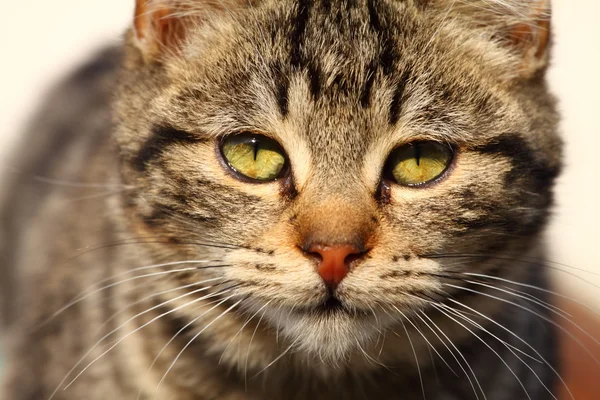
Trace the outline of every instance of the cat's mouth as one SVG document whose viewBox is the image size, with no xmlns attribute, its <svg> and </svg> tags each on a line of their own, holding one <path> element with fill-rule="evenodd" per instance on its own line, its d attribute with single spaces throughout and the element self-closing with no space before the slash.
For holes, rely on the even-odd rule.
<svg viewBox="0 0 600 400">
<path fill-rule="evenodd" d="M 354 313 L 354 311 L 349 308 L 338 298 L 334 295 L 330 293 L 325 300 L 317 304 L 309 305 L 298 306 L 294 307 L 294 311 L 298 312 L 302 314 L 306 313 L 316 315 L 329 315 L 345 313 L 348 314 Z"/>
<path fill-rule="evenodd" d="M 354 314 L 357 313 L 355 309 L 351 308 L 346 305 L 331 291 L 324 300 L 317 304 L 298 306 L 294 307 L 294 311 L 298 312 L 301 314 L 324 315 Z"/>
<path fill-rule="evenodd" d="M 334 293 L 330 292 L 326 299 L 322 302 L 316 305 L 304 310 L 313 314 L 328 316 L 332 316 L 345 314 L 349 316 L 356 317 L 366 316 L 370 314 L 367 311 L 358 309 L 355 307 L 351 307 L 346 304 L 338 297 Z"/>
<path fill-rule="evenodd" d="M 315 309 L 317 312 L 324 313 L 331 313 L 346 312 L 347 310 L 339 299 L 333 295 L 329 295 L 325 302 L 318 305 Z"/>
</svg>

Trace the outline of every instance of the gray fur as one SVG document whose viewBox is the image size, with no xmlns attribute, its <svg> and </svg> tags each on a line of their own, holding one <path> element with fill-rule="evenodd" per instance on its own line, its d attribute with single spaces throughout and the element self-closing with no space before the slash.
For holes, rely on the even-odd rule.
<svg viewBox="0 0 600 400">
<path fill-rule="evenodd" d="M 550 310 L 500 287 L 499 278 L 516 282 L 508 288 L 529 292 L 523 284 L 547 288 L 546 270 L 531 259 L 545 255 L 540 239 L 552 205 L 552 184 L 560 169 L 561 152 L 554 101 L 543 80 L 548 56 L 538 21 L 549 17 L 543 2 L 354 0 L 334 1 L 161 1 L 138 3 L 138 17 L 122 48 L 105 52 L 55 91 L 25 140 L 20 175 L 7 186 L 2 215 L 4 316 L 9 326 L 9 372 L 3 390 L 7 399 L 152 399 L 422 399 L 441 400 L 483 398 L 479 384 L 488 400 L 524 398 L 549 399 L 556 388 L 555 331 Z M 290 159 L 291 176 L 276 182 L 255 185 L 237 179 L 226 167 L 217 150 L 222 135 L 246 131 L 261 133 L 279 141 Z M 385 161 L 394 147 L 416 140 L 433 140 L 451 144 L 458 150 L 452 167 L 442 180 L 423 188 L 404 188 L 381 179 Z M 314 261 L 302 252 L 309 242 L 361 244 L 369 255 L 355 264 L 335 293 L 343 310 L 322 310 L 329 292 L 317 274 Z M 54 177 L 63 185 L 32 184 L 22 176 Z M 65 185 L 65 181 L 105 187 Z"/>
</svg>

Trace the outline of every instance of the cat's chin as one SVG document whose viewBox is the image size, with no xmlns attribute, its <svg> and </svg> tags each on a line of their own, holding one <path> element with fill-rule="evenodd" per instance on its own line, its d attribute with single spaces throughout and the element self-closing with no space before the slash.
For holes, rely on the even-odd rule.
<svg viewBox="0 0 600 400">
<path fill-rule="evenodd" d="M 375 343 L 382 330 L 381 319 L 377 318 L 371 313 L 347 309 L 342 303 L 335 299 L 331 299 L 326 302 L 313 307 L 288 309 L 274 309 L 266 312 L 265 316 L 270 322 L 290 344 L 291 350 L 295 353 L 303 353 L 308 357 L 317 359 L 327 364 L 340 367 L 348 363 L 357 354 L 361 353 Z"/>
</svg>

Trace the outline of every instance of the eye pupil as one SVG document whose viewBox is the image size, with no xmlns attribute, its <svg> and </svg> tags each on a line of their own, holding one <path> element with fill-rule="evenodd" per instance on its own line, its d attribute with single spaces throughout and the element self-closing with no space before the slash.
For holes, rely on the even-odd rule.
<svg viewBox="0 0 600 400">
<path fill-rule="evenodd" d="M 257 139 L 255 138 L 253 139 L 254 151 L 254 161 L 258 160 L 257 159 L 259 148 L 259 143 Z"/>
<path fill-rule="evenodd" d="M 443 175 L 451 163 L 454 155 L 453 149 L 447 145 L 430 141 L 425 141 L 421 142 L 416 142 L 401 146 L 394 150 L 390 155 L 386 164 L 384 175 L 387 179 L 394 181 L 402 186 L 417 187 L 436 180 Z"/>
<path fill-rule="evenodd" d="M 415 152 L 415 157 L 417 166 L 420 166 L 421 156 L 421 148 L 419 144 L 417 144 L 414 146 Z"/>
<path fill-rule="evenodd" d="M 281 178 L 285 171 L 285 167 L 287 163 L 287 159 L 283 150 L 277 142 L 265 136 L 251 133 L 243 133 L 228 136 L 221 142 L 221 154 L 230 169 L 235 172 L 235 176 L 257 182 L 266 182 L 275 180 Z"/>
</svg>

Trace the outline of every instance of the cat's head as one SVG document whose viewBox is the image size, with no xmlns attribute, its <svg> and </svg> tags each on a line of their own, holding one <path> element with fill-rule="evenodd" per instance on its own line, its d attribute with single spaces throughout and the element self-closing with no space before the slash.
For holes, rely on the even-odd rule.
<svg viewBox="0 0 600 400">
<path fill-rule="evenodd" d="M 240 300 L 237 311 L 253 313 L 300 351 L 338 362 L 388 329 L 397 328 L 400 318 L 460 290 L 460 273 L 482 272 L 510 278 L 520 266 L 509 260 L 533 248 L 548 217 L 552 183 L 559 169 L 561 148 L 556 132 L 554 105 L 546 89 L 543 76 L 547 61 L 548 1 L 260 0 L 138 1 L 135 25 L 129 34 L 117 110 L 124 179 L 137 188 L 126 196 L 130 224 L 141 238 L 162 238 L 152 245 L 157 260 L 199 260 L 179 267 L 186 273 L 160 282 L 171 287 L 212 279 L 234 296 L 219 307 L 224 309 Z"/>
</svg>

